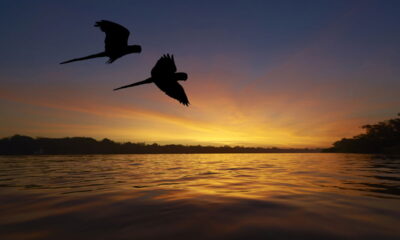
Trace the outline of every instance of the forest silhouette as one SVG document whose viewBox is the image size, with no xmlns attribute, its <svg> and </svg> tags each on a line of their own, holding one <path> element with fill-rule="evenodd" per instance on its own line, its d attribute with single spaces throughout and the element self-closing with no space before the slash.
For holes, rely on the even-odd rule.
<svg viewBox="0 0 400 240">
<path fill-rule="evenodd" d="M 144 154 L 187 153 L 298 153 L 319 152 L 350 153 L 398 154 L 400 154 L 400 112 L 398 117 L 370 125 L 370 124 L 361 127 L 367 132 L 350 138 L 344 138 L 338 141 L 334 142 L 332 147 L 327 149 L 309 148 L 279 148 L 273 147 L 269 148 L 234 146 L 236 147 L 226 146 L 179 145 L 175 144 L 165 145 L 127 142 L 123 143 L 118 143 L 106 138 L 100 141 L 87 137 L 46 138 L 44 137 L 33 138 L 28 136 L 16 135 L 0 139 L 0 155 L 5 155 L 56 154 Z"/>
<path fill-rule="evenodd" d="M 22 155 L 41 154 L 43 155 L 60 154 L 141 154 L 192 153 L 292 153 L 317 152 L 321 150 L 317 149 L 293 149 L 295 148 L 282 149 L 273 147 L 271 148 L 231 146 L 208 146 L 194 145 L 196 146 L 169 144 L 171 145 L 160 145 L 156 143 L 151 144 L 126 142 L 124 143 L 118 143 L 106 138 L 100 141 L 88 137 L 56 138 L 34 138 L 27 136 L 16 135 L 0 139 L 0 155 Z"/>
<path fill-rule="evenodd" d="M 333 147 L 325 150 L 325 152 L 357 153 L 400 154 L 400 112 L 397 118 L 395 118 L 384 121 L 379 122 L 375 124 L 362 126 L 363 129 L 367 132 L 350 138 L 344 138 L 339 141 L 333 142 Z"/>
</svg>

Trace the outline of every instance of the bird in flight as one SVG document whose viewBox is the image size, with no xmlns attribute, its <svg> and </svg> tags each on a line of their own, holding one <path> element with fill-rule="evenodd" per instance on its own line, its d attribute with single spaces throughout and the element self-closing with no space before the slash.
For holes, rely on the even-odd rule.
<svg viewBox="0 0 400 240">
<path fill-rule="evenodd" d="M 185 106 L 189 106 L 189 101 L 182 86 L 177 81 L 186 81 L 188 77 L 187 73 L 182 72 L 178 72 L 176 67 L 173 55 L 166 54 L 162 56 L 157 62 L 151 71 L 151 77 L 145 80 L 141 81 L 114 89 L 114 91 L 125 88 L 132 87 L 144 84 L 153 83 L 161 90 L 170 97 L 175 99 Z"/>
<path fill-rule="evenodd" d="M 128 39 L 130 34 L 129 30 L 122 26 L 116 23 L 110 21 L 104 20 L 100 21 L 96 22 L 95 27 L 99 27 L 106 35 L 105 42 L 105 51 L 100 53 L 95 54 L 84 57 L 72 59 L 59 64 L 64 64 L 76 61 L 84 60 L 93 58 L 102 57 L 108 57 L 109 59 L 106 63 L 112 63 L 117 59 L 125 55 L 132 53 L 141 53 L 141 45 L 128 45 Z"/>
</svg>

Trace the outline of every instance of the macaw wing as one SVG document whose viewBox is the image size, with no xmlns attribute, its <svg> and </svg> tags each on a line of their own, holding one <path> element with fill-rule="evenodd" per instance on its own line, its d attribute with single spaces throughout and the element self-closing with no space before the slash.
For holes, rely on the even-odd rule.
<svg viewBox="0 0 400 240">
<path fill-rule="evenodd" d="M 170 81 L 172 82 L 165 82 L 167 83 L 161 82 L 155 82 L 158 87 L 166 94 L 172 98 L 176 99 L 177 100 L 184 105 L 188 106 L 189 105 L 189 101 L 183 88 L 179 83 L 175 81 Z"/>
<path fill-rule="evenodd" d="M 118 48 L 123 48 L 127 46 L 128 44 L 128 39 L 130 34 L 129 30 L 122 26 L 116 23 L 109 21 L 105 20 L 101 20 L 101 21 L 96 22 L 95 27 L 99 27 L 106 35 L 105 42 L 105 47 L 106 51 L 109 51 Z"/>
<path fill-rule="evenodd" d="M 167 77 L 171 75 L 177 71 L 176 65 L 175 64 L 173 55 L 172 55 L 166 54 L 168 55 L 163 55 L 157 62 L 155 66 L 153 68 L 151 72 L 151 76 L 154 78 L 158 78 Z"/>
</svg>

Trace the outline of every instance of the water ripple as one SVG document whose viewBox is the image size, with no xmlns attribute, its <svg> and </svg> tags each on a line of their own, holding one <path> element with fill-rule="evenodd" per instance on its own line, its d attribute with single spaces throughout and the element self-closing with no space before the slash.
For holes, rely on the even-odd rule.
<svg viewBox="0 0 400 240">
<path fill-rule="evenodd" d="M 95 155 L 73 156 L 0 156 L 0 204 L 2 211 L 0 218 L 0 239 L 132 239 L 188 239 L 399 239 L 400 205 L 400 159 L 371 155 L 343 154 L 171 154 L 159 155 Z"/>
</svg>

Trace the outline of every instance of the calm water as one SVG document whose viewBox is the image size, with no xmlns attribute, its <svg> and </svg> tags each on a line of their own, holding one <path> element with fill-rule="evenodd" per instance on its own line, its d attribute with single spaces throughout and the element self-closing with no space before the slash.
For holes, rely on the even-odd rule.
<svg viewBox="0 0 400 240">
<path fill-rule="evenodd" d="M 341 154 L 175 154 L 171 155 L 109 155 L 0 157 L 0 239 L 9 240 L 20 239 L 226 239 L 400 239 L 400 159 L 369 155 Z"/>
</svg>

